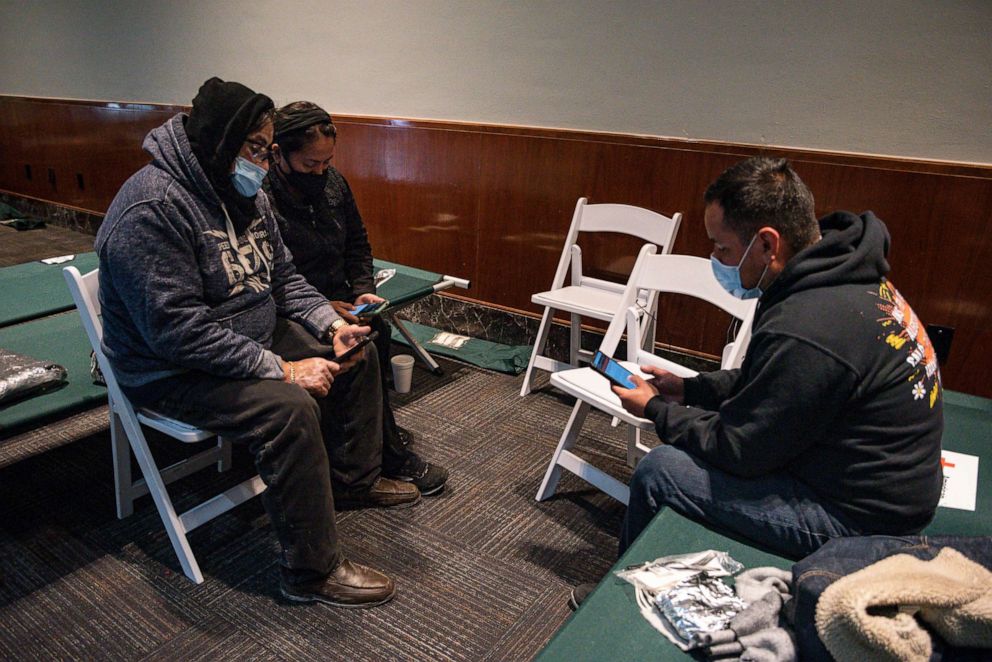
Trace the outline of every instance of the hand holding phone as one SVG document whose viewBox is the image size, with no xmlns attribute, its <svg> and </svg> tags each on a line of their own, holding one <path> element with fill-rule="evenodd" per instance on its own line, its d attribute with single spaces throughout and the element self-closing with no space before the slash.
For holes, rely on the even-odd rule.
<svg viewBox="0 0 992 662">
<path fill-rule="evenodd" d="M 378 331 L 373 331 L 366 335 L 361 337 L 356 343 L 356 344 L 349 348 L 343 354 L 335 356 L 333 360 L 340 364 L 349 360 L 365 346 L 374 340 L 378 337 Z"/>
<path fill-rule="evenodd" d="M 631 379 L 633 373 L 628 370 L 612 358 L 597 350 L 594 355 L 590 366 L 597 372 L 607 378 L 611 383 L 626 389 L 633 389 L 637 387 Z"/>
</svg>

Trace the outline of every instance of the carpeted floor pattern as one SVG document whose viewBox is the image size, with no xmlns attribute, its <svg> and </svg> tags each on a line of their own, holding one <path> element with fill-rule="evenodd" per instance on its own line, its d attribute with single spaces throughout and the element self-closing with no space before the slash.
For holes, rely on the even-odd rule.
<svg viewBox="0 0 992 662">
<path fill-rule="evenodd" d="M 94 237 L 65 228 L 49 224 L 43 228 L 21 231 L 5 226 L 0 226 L 0 266 L 8 266 L 30 261 L 66 254 L 72 254 L 92 251 Z"/>
<path fill-rule="evenodd" d="M 415 434 L 417 451 L 452 470 L 447 490 L 410 509 L 395 511 L 360 510 L 338 514 L 346 555 L 384 570 L 396 579 L 399 593 L 392 603 L 369 611 L 287 604 L 277 594 L 276 539 L 257 499 L 192 532 L 191 542 L 207 581 L 198 587 L 184 577 L 150 498 L 139 499 L 133 517 L 115 519 L 109 436 L 103 432 L 0 469 L 0 659 L 139 659 L 530 660 L 569 615 L 566 600 L 571 585 L 600 579 L 613 562 L 623 507 L 566 472 L 556 498 L 540 504 L 533 499 L 571 407 L 567 398 L 547 388 L 522 399 L 518 395 L 521 380 L 444 360 L 445 376 L 437 377 L 417 367 L 414 392 L 396 397 L 397 420 Z M 586 426 L 582 452 L 624 479 L 622 429 L 612 429 L 606 416 L 592 415 Z M 170 489 L 178 509 L 252 472 L 247 455 L 237 455 L 236 468 L 224 475 L 207 469 L 176 484 Z M 165 439 L 153 444 L 161 465 L 187 450 Z"/>
</svg>

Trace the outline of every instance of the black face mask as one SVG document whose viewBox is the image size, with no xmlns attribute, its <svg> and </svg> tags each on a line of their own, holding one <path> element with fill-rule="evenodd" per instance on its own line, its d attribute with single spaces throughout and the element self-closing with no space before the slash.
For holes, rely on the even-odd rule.
<svg viewBox="0 0 992 662">
<path fill-rule="evenodd" d="M 289 184 L 300 191 L 309 199 L 315 199 L 320 197 L 323 193 L 328 180 L 328 171 L 326 170 L 320 174 L 314 174 L 295 171 L 287 161 L 289 168 L 289 173 L 282 173 Z"/>
</svg>

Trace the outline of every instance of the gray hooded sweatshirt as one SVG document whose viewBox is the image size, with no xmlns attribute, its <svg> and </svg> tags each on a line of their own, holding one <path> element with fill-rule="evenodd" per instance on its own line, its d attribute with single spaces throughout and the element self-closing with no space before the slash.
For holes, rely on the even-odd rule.
<svg viewBox="0 0 992 662">
<path fill-rule="evenodd" d="M 115 197 L 100 228 L 95 245 L 100 264 L 100 298 L 104 328 L 103 347 L 123 388 L 135 388 L 190 369 L 222 377 L 282 379 L 282 360 L 269 350 L 277 316 L 299 322 L 319 339 L 339 317 L 325 299 L 295 271 L 289 251 L 283 243 L 266 196 L 260 193 L 255 200 L 260 217 L 236 235 L 237 249 L 233 249 L 222 204 L 193 153 L 184 128 L 185 114 L 179 114 L 147 135 L 142 146 L 153 161 L 128 179 Z"/>
</svg>

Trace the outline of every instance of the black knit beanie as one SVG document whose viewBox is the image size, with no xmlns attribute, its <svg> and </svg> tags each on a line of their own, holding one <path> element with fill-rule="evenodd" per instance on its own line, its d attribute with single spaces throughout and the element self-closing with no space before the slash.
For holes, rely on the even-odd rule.
<svg viewBox="0 0 992 662">
<path fill-rule="evenodd" d="M 256 127 L 263 114 L 273 109 L 275 105 L 267 95 L 259 94 L 238 82 L 227 82 L 214 77 L 203 83 L 192 103 L 192 109 L 186 122 L 185 129 L 194 154 L 217 192 L 233 213 L 232 207 L 237 210 L 231 217 L 244 216 L 237 225 L 245 225 L 254 215 L 254 200 L 240 195 L 234 189 L 230 179 L 231 166 L 251 130 Z"/>
</svg>

